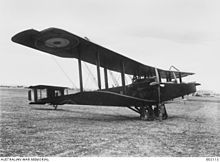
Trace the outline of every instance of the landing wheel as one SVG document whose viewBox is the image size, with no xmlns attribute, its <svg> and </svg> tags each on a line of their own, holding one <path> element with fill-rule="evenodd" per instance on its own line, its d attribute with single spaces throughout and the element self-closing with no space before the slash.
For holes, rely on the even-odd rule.
<svg viewBox="0 0 220 162">
<path fill-rule="evenodd" d="M 167 119 L 168 117 L 168 115 L 166 109 L 165 104 L 158 104 L 154 109 L 154 114 L 156 117 L 157 118 L 161 121 Z"/>
<path fill-rule="evenodd" d="M 147 115 L 148 113 L 147 120 L 152 121 L 153 121 L 155 117 L 154 113 L 154 109 L 153 111 L 152 106 L 148 106 L 147 108 L 148 112 Z"/>
<path fill-rule="evenodd" d="M 53 105 L 55 111 L 56 110 L 57 110 L 58 105 Z"/>
<path fill-rule="evenodd" d="M 160 121 L 164 120 L 168 118 L 168 115 L 166 109 L 165 104 L 161 104 L 160 106 L 159 104 L 159 119 Z"/>
<path fill-rule="evenodd" d="M 154 110 L 154 115 L 157 119 L 159 116 L 159 110 L 158 105 L 156 106 L 154 106 L 153 112 Z"/>
<path fill-rule="evenodd" d="M 142 106 L 141 108 L 140 106 L 140 118 L 141 120 L 145 120 L 147 115 L 148 115 L 146 109 L 147 111 L 146 107 Z"/>
</svg>

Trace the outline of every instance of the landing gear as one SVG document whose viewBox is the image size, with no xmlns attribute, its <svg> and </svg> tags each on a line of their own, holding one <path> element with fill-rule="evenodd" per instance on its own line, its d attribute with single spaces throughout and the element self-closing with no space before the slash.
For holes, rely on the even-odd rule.
<svg viewBox="0 0 220 162">
<path fill-rule="evenodd" d="M 56 110 L 57 110 L 58 105 L 53 105 L 55 111 Z"/>
<path fill-rule="evenodd" d="M 154 109 L 154 113 L 155 117 L 161 121 L 167 119 L 168 117 L 168 115 L 166 109 L 165 104 L 160 104 L 156 105 L 156 107 Z"/>
<path fill-rule="evenodd" d="M 152 106 L 148 106 L 147 109 L 148 113 L 146 114 L 148 114 L 147 119 L 149 121 L 153 121 L 155 118 L 154 112 Z"/>
<path fill-rule="evenodd" d="M 141 106 L 143 107 L 140 107 L 140 118 L 141 120 L 145 120 L 147 115 L 147 110 L 146 112 L 147 108 L 145 106 Z"/>
<path fill-rule="evenodd" d="M 168 116 L 165 106 L 165 104 L 159 104 L 155 106 L 154 105 L 154 109 L 153 106 L 144 106 L 140 107 L 140 119 L 142 120 L 146 120 L 151 121 L 155 119 L 159 119 L 160 121 L 164 120 L 168 118 Z"/>
<path fill-rule="evenodd" d="M 165 104 L 162 104 L 162 118 L 163 120 L 168 118 L 168 115 L 166 109 Z"/>
<path fill-rule="evenodd" d="M 128 108 L 137 113 L 140 114 L 140 119 L 143 120 L 154 121 L 152 120 L 156 119 L 161 121 L 164 120 L 168 118 L 167 112 L 165 106 L 165 104 L 159 104 L 155 105 L 150 105 L 137 107 L 137 106 L 132 107 L 128 106 Z"/>
<path fill-rule="evenodd" d="M 140 107 L 140 119 L 142 120 L 146 120 L 150 121 L 154 120 L 155 117 L 154 112 L 152 108 L 152 106 L 142 106 L 144 107 Z"/>
</svg>

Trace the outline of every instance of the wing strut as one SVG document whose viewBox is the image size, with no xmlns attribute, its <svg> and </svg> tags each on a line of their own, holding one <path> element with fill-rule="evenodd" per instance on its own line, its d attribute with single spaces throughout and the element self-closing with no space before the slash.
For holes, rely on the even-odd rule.
<svg viewBox="0 0 220 162">
<path fill-rule="evenodd" d="M 125 81 L 125 68 L 124 63 L 122 60 L 121 71 L 121 80 L 122 82 L 123 94 L 127 93 L 126 92 Z"/>
<path fill-rule="evenodd" d="M 99 90 L 101 89 L 101 81 L 100 68 L 100 58 L 99 51 L 96 56 L 97 61 L 96 59 L 97 71 L 98 86 Z"/>
<path fill-rule="evenodd" d="M 105 84 L 105 88 L 108 89 L 108 73 L 107 68 L 104 67 L 104 74 Z"/>
<path fill-rule="evenodd" d="M 159 73 L 157 68 L 155 68 L 156 80 L 156 81 L 158 84 L 158 103 L 162 102 L 161 101 L 161 97 L 160 99 L 161 96 L 160 91 L 160 78 Z"/>
<path fill-rule="evenodd" d="M 78 50 L 79 57 L 78 62 L 79 72 L 79 76 L 80 88 L 80 92 L 83 92 L 83 84 L 82 71 L 81 57 L 80 51 Z"/>
<path fill-rule="evenodd" d="M 180 72 L 179 75 L 179 82 L 182 83 L 182 76 Z"/>
</svg>

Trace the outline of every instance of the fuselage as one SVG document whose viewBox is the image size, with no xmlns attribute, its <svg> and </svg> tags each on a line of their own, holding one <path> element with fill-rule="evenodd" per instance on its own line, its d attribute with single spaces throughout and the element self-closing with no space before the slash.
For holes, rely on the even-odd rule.
<svg viewBox="0 0 220 162">
<path fill-rule="evenodd" d="M 126 90 L 125 95 L 126 95 L 143 99 L 149 100 L 153 100 L 157 101 L 159 96 L 158 95 L 158 87 L 160 90 L 160 101 L 162 102 L 170 100 L 176 98 L 186 95 L 196 92 L 196 86 L 200 84 L 198 84 L 194 82 L 186 83 L 164 82 L 166 83 L 153 84 L 151 84 L 155 82 L 147 80 L 143 80 L 141 81 L 132 83 L 132 84 L 126 86 Z M 123 91 L 122 87 L 114 87 L 116 88 L 111 88 L 107 90 L 109 91 L 119 93 L 123 93 Z"/>
</svg>

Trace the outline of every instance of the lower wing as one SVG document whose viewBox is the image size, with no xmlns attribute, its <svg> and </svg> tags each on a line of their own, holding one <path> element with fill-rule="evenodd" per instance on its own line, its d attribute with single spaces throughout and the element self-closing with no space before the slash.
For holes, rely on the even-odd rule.
<svg viewBox="0 0 220 162">
<path fill-rule="evenodd" d="M 46 98 L 41 100 L 39 104 L 42 103 L 49 103 L 54 105 L 71 104 L 91 105 L 113 106 L 138 106 L 151 105 L 156 103 L 156 101 L 152 100 L 147 100 L 134 97 L 120 94 L 112 92 L 104 91 L 92 91 L 88 92 L 79 92 L 79 93 L 62 96 L 56 97 L 52 99 L 48 99 Z"/>
</svg>

